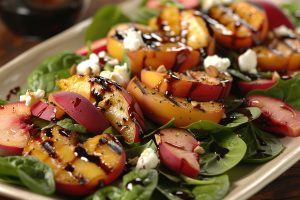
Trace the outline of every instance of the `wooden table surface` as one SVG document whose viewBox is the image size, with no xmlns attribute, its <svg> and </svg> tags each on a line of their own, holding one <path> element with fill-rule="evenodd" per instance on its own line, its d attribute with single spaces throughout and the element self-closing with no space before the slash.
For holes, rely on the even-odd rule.
<svg viewBox="0 0 300 200">
<path fill-rule="evenodd" d="M 300 160 L 292 167 L 260 191 L 255 195 L 250 198 L 250 200 L 300 200 Z M 6 28 L 6 27 L 0 19 L 0 66 L 6 63 L 21 53 L 39 43 L 43 41 L 27 40 L 21 37 L 16 35 Z M 120 0 L 92 0 L 97 6 L 91 6 L 86 13 L 84 18 L 92 15 L 95 11 L 96 7 L 106 3 L 112 3 L 123 2 Z M 0 199 L 6 199 L 4 198 L 0 196 Z"/>
</svg>

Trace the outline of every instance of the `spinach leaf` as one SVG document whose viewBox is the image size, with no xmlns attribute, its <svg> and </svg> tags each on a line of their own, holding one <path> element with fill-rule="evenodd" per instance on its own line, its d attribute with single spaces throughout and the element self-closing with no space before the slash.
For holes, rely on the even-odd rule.
<svg viewBox="0 0 300 200">
<path fill-rule="evenodd" d="M 166 198 L 170 200 L 181 200 L 184 198 L 180 198 L 184 196 L 186 200 L 187 199 L 194 199 L 194 196 L 189 188 L 182 186 L 179 184 L 173 182 L 167 181 L 163 179 L 161 180 L 160 178 L 160 181 L 157 187 L 156 187 L 159 192 Z"/>
<path fill-rule="evenodd" d="M 138 157 L 139 157 L 142 152 L 147 148 L 151 148 L 155 150 L 156 150 L 156 146 L 154 141 L 152 140 L 151 140 L 146 143 L 138 146 L 135 146 L 131 148 L 125 150 L 127 160 L 128 159 Z"/>
<path fill-rule="evenodd" d="M 6 100 L 0 99 L 0 105 L 6 105 L 8 102 Z"/>
<path fill-rule="evenodd" d="M 298 14 L 300 10 L 300 6 L 299 2 L 297 3 L 296 4 L 296 0 L 295 3 L 286 3 L 281 5 L 281 6 L 284 10 L 286 14 L 287 13 L 290 18 L 296 26 L 300 26 L 300 20 L 298 16 L 297 18 L 297 12 Z"/>
<path fill-rule="evenodd" d="M 92 195 L 84 199 L 87 200 L 108 200 L 106 199 L 113 200 L 119 200 L 121 197 L 121 190 L 119 188 L 112 186 L 107 186 L 109 187 L 105 187 L 98 190 Z"/>
<path fill-rule="evenodd" d="M 278 155 L 282 152 L 284 148 L 278 138 L 272 135 L 257 128 L 252 124 L 250 124 L 246 127 L 242 128 L 239 132 L 240 135 L 247 145 L 247 150 L 245 155 L 243 161 L 248 162 L 256 163 L 260 163 L 268 161 L 272 159 Z"/>
<path fill-rule="evenodd" d="M 21 184 L 27 187 L 34 192 L 41 194 L 48 195 L 55 193 L 55 185 L 54 176 L 52 171 L 50 167 L 38 160 L 37 158 L 29 156 L 24 157 L 22 156 L 8 156 L 6 157 L 0 157 L 0 179 L 8 181 L 11 180 L 12 183 L 16 183 Z"/>
<path fill-rule="evenodd" d="M 227 71 L 233 76 L 234 76 L 244 81 L 250 82 L 252 79 L 248 76 L 239 71 L 240 70 L 234 69 L 228 69 Z"/>
<path fill-rule="evenodd" d="M 232 113 L 229 117 L 230 119 L 234 119 L 233 121 L 227 124 L 226 123 L 226 127 L 233 128 L 238 127 L 243 124 L 250 122 L 258 118 L 261 114 L 261 112 L 259 108 L 255 107 L 246 107 L 248 108 L 243 108 L 238 110 L 234 113 Z"/>
<path fill-rule="evenodd" d="M 132 18 L 131 17 L 132 21 L 133 21 L 138 23 L 147 25 L 150 19 L 159 15 L 159 10 L 155 9 L 151 9 L 146 7 L 142 7 L 138 8 Z"/>
<path fill-rule="evenodd" d="M 45 91 L 46 95 L 59 89 L 56 83 L 58 80 L 69 77 L 70 75 L 69 69 L 70 69 L 73 64 L 77 64 L 85 58 L 83 57 L 70 52 L 64 52 L 59 54 L 58 54 L 47 59 L 30 74 L 27 81 L 28 87 L 30 89 L 34 91 L 38 90 L 36 89 L 41 89 Z"/>
<path fill-rule="evenodd" d="M 85 127 L 81 125 L 76 123 L 74 120 L 68 118 L 64 118 L 66 119 L 63 119 L 57 122 L 57 126 L 58 125 L 65 129 L 73 131 L 80 133 L 86 133 L 87 131 Z"/>
<path fill-rule="evenodd" d="M 135 170 L 125 175 L 124 174 L 122 185 L 122 195 L 120 199 L 123 200 L 145 200 L 150 199 L 153 192 L 157 185 L 158 181 L 158 174 L 156 170 L 150 169 L 147 170 L 145 169 L 141 170 Z"/>
<path fill-rule="evenodd" d="M 293 79 L 287 80 L 279 80 L 276 85 L 269 89 L 265 90 L 255 90 L 248 93 L 247 96 L 256 95 L 261 95 L 270 96 L 275 98 L 280 99 L 288 103 L 297 109 L 300 110 L 300 75 L 296 75 Z"/>
<path fill-rule="evenodd" d="M 110 4 L 112 5 L 107 5 L 98 10 L 96 14 L 94 15 L 93 20 L 91 24 L 87 29 L 86 33 L 85 34 L 85 41 L 93 41 L 101 38 L 106 37 L 107 34 L 111 27 L 119 23 L 128 22 L 130 21 L 128 17 L 124 15 L 120 7 L 116 5 Z"/>
<path fill-rule="evenodd" d="M 155 130 L 154 130 L 149 133 L 145 135 L 144 134 L 144 138 L 146 138 L 153 135 L 154 134 L 162 129 L 173 127 L 176 120 L 175 118 L 172 118 L 170 121 L 160 127 Z"/>
<path fill-rule="evenodd" d="M 34 126 L 40 128 L 38 129 L 43 129 L 50 128 L 56 125 L 55 124 L 54 122 L 47 121 L 37 117 L 33 117 L 30 119 L 31 123 L 33 123 Z"/>
<path fill-rule="evenodd" d="M 205 154 L 202 155 L 200 161 L 200 166 L 201 172 L 199 174 L 212 176 L 213 175 L 219 175 L 227 171 L 237 165 L 243 158 L 246 152 L 247 146 L 241 138 L 234 134 L 225 135 L 218 135 L 217 137 L 213 137 L 208 141 L 204 141 L 202 144 L 205 150 Z"/>
<path fill-rule="evenodd" d="M 229 179 L 227 175 L 221 175 L 223 176 L 213 177 L 214 181 L 214 184 L 201 185 L 194 187 L 194 189 L 192 190 L 193 196 L 194 194 L 196 200 L 219 200 L 223 199 L 228 192 L 229 190 L 230 184 Z"/>
</svg>

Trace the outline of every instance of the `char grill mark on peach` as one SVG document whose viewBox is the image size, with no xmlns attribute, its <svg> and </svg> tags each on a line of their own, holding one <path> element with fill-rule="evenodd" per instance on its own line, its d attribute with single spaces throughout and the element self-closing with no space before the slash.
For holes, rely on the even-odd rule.
<svg viewBox="0 0 300 200">
<path fill-rule="evenodd" d="M 111 173 L 112 169 L 112 168 L 105 163 L 99 156 L 96 156 L 88 154 L 86 150 L 82 147 L 81 146 L 77 146 L 75 149 L 74 153 L 77 158 L 91 162 L 102 168 L 105 172 L 107 174 Z"/>
</svg>

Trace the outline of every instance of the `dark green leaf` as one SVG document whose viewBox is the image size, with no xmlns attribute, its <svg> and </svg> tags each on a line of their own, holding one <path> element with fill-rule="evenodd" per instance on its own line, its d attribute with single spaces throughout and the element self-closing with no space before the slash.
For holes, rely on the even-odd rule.
<svg viewBox="0 0 300 200">
<path fill-rule="evenodd" d="M 297 18 L 297 12 L 299 17 L 300 7 L 300 5 L 299 2 L 297 4 L 295 0 L 295 3 L 286 3 L 281 5 L 281 6 L 284 10 L 286 14 L 287 13 L 290 18 L 296 26 L 300 26 L 300 20 L 298 16 Z"/>
<path fill-rule="evenodd" d="M 53 127 L 55 124 L 54 122 L 47 121 L 40 118 L 34 117 L 33 118 L 32 116 L 31 121 L 34 125 L 34 126 L 39 128 L 41 129 Z"/>
<path fill-rule="evenodd" d="M 133 19 L 131 20 L 140 24 L 144 24 L 146 25 L 148 24 L 150 19 L 159 15 L 159 10 L 157 9 L 152 9 L 145 7 L 141 7 L 137 9 L 135 13 L 131 19 Z"/>
<path fill-rule="evenodd" d="M 272 159 L 277 156 L 282 152 L 284 148 L 279 139 L 276 137 L 257 128 L 251 124 L 250 124 L 246 127 L 245 127 L 238 132 L 247 145 L 247 150 L 245 155 L 243 161 L 248 162 L 259 163 L 266 162 Z"/>
<path fill-rule="evenodd" d="M 112 186 L 107 186 L 109 187 L 105 187 L 98 190 L 92 195 L 86 198 L 85 200 L 108 200 L 106 199 L 113 200 L 119 200 L 121 197 L 121 190 L 119 188 Z"/>
<path fill-rule="evenodd" d="M 248 82 L 252 80 L 250 77 L 244 74 L 238 70 L 236 69 L 228 69 L 227 71 L 233 76 L 238 78 L 244 81 L 247 81 Z"/>
<path fill-rule="evenodd" d="M 98 10 L 96 14 L 94 15 L 93 20 L 91 24 L 87 29 L 86 33 L 85 34 L 85 40 L 88 41 L 93 41 L 102 38 L 106 37 L 107 34 L 110 29 L 115 25 L 119 23 L 128 22 L 130 21 L 128 17 L 124 15 L 120 7 L 116 5 L 112 4 L 111 5 L 107 5 Z"/>
<path fill-rule="evenodd" d="M 37 158 L 29 156 L 24 157 L 22 156 L 9 156 L 5 157 L 0 157 L 0 179 L 7 180 L 5 181 L 11 180 L 11 182 L 21 183 L 28 188 L 34 192 L 41 194 L 49 195 L 55 193 L 55 185 L 54 176 L 52 171 L 50 167 L 38 160 Z"/>
<path fill-rule="evenodd" d="M 124 174 L 122 185 L 122 195 L 121 200 L 145 200 L 150 199 L 153 192 L 157 185 L 158 181 L 158 174 L 156 170 L 150 169 L 148 170 L 144 169 L 142 170 L 136 170 L 132 171 L 125 175 Z"/>
<path fill-rule="evenodd" d="M 172 118 L 170 121 L 160 127 L 153 131 L 152 131 L 144 136 L 144 138 L 150 137 L 151 136 L 157 132 L 162 129 L 173 127 L 176 120 L 175 118 Z"/>
<path fill-rule="evenodd" d="M 70 76 L 70 72 L 69 71 L 71 67 L 73 64 L 77 64 L 85 58 L 83 57 L 70 52 L 64 52 L 59 54 L 58 54 L 49 58 L 46 60 L 31 73 L 28 78 L 27 85 L 28 83 L 28 88 L 34 91 L 41 89 L 45 91 L 47 96 L 50 92 L 53 92 L 59 90 L 59 88 L 56 84 L 57 81 L 61 79 L 66 78 Z"/>
<path fill-rule="evenodd" d="M 238 164 L 243 158 L 246 152 L 247 146 L 241 138 L 234 134 L 228 135 L 218 135 L 218 137 L 214 137 L 209 141 L 202 145 L 205 149 L 205 154 L 201 155 L 200 163 L 201 175 L 218 175 L 223 173 L 229 170 Z"/>
<path fill-rule="evenodd" d="M 4 105 L 8 103 L 6 100 L 0 99 L 0 105 Z"/>
<path fill-rule="evenodd" d="M 230 183 L 227 175 L 224 175 L 220 176 L 211 178 L 215 180 L 214 184 L 200 185 L 195 187 L 192 191 L 192 192 L 194 195 L 196 200 L 219 200 L 223 199 L 228 192 L 230 187 Z"/>
<path fill-rule="evenodd" d="M 63 119 L 57 122 L 57 125 L 60 126 L 65 129 L 80 133 L 86 133 L 87 131 L 85 127 L 81 125 L 76 123 L 74 120 L 68 118 L 64 118 L 66 119 Z"/>
<path fill-rule="evenodd" d="M 258 118 L 261 114 L 261 112 L 259 108 L 255 107 L 248 107 L 246 108 L 245 108 L 237 110 L 237 112 L 231 114 L 229 117 L 230 118 L 234 119 L 233 121 L 228 124 L 226 124 L 226 127 L 233 128 L 240 126 L 244 124 L 252 121 Z"/>
<path fill-rule="evenodd" d="M 269 89 L 265 90 L 255 90 L 248 93 L 247 96 L 256 95 L 261 95 L 270 96 L 275 98 L 280 99 L 288 103 L 297 109 L 300 110 L 300 75 L 297 75 L 292 79 L 284 81 L 285 80 L 279 80 L 276 85 Z"/>
<path fill-rule="evenodd" d="M 142 152 L 147 148 L 151 148 L 155 150 L 157 149 L 154 141 L 152 140 L 151 140 L 145 144 L 140 145 L 136 146 L 133 147 L 125 150 L 126 154 L 126 158 L 128 159 L 132 158 L 139 157 Z"/>
</svg>

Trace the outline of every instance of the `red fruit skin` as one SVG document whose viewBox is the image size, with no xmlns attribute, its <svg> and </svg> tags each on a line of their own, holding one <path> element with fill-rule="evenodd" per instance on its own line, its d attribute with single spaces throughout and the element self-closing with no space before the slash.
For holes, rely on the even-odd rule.
<svg viewBox="0 0 300 200">
<path fill-rule="evenodd" d="M 277 27 L 283 25 L 287 26 L 289 28 L 294 30 L 295 28 L 295 26 L 283 12 L 280 8 L 269 1 L 261 0 L 251 0 L 251 1 L 260 6 L 263 7 L 266 12 L 269 24 L 269 29 L 272 30 Z"/>
<path fill-rule="evenodd" d="M 54 106 L 41 101 L 40 101 L 36 103 L 30 108 L 31 110 L 31 114 L 36 117 L 49 121 L 54 120 L 56 116 L 55 117 L 56 110 Z"/>
<path fill-rule="evenodd" d="M 176 172 L 184 175 L 190 177 L 198 177 L 200 170 L 199 159 L 199 155 L 196 153 L 194 153 L 194 149 L 199 146 L 199 142 L 190 135 L 190 133 L 183 129 L 169 128 L 171 129 L 164 129 L 160 131 L 160 135 L 159 154 L 161 162 L 169 168 Z"/>
<path fill-rule="evenodd" d="M 93 42 L 92 41 L 91 48 L 92 52 L 96 54 L 97 54 L 102 51 L 106 51 L 107 49 L 107 40 L 106 38 L 102 38 L 102 39 L 97 40 Z M 87 46 L 84 46 L 80 48 L 75 51 L 75 53 L 82 56 L 86 56 L 89 52 L 89 50 Z"/>
<path fill-rule="evenodd" d="M 85 127 L 91 132 L 96 133 L 100 133 L 110 126 L 110 124 L 106 118 L 105 117 L 101 110 L 97 109 L 91 102 L 81 95 L 77 93 L 73 92 L 58 92 L 53 94 L 53 97 L 54 103 L 62 109 L 71 117 L 77 122 Z"/>
<path fill-rule="evenodd" d="M 263 130 L 276 134 L 284 136 L 294 137 L 298 137 L 300 134 L 300 112 L 291 106 L 287 103 L 278 99 L 271 97 L 259 95 L 254 95 L 246 98 L 246 104 L 249 106 L 257 107 L 261 109 L 262 115 L 254 122 Z"/>
<path fill-rule="evenodd" d="M 21 155 L 24 148 L 30 136 L 30 131 L 32 126 L 26 122 L 31 118 L 30 108 L 22 102 L 13 102 L 15 103 L 10 103 L 0 107 L 0 124 L 1 122 L 0 130 L 1 134 L 0 135 L 0 155 L 3 156 Z"/>
<path fill-rule="evenodd" d="M 249 82 L 245 81 L 241 81 L 241 80 L 237 82 L 237 86 L 239 91 L 242 95 L 246 95 L 249 92 L 253 90 L 261 90 L 268 89 L 274 86 L 277 82 L 276 80 L 264 79 L 260 79 L 253 81 Z"/>
</svg>

